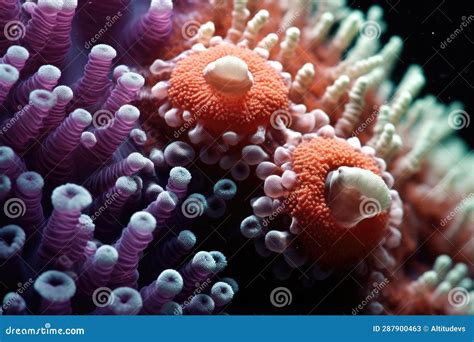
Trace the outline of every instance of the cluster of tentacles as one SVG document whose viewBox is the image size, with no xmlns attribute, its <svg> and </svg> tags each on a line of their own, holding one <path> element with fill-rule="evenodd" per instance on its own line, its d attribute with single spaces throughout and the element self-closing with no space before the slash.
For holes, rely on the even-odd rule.
<svg viewBox="0 0 474 342">
<path fill-rule="evenodd" d="M 395 36 L 382 46 L 379 39 L 385 28 L 382 8 L 373 5 L 367 14 L 348 8 L 343 1 L 319 2 L 316 7 L 311 0 L 279 2 L 248 0 L 180 1 L 154 0 L 146 7 L 139 1 L 111 1 L 39 0 L 35 2 L 6 1 L 0 3 L 0 90 L 0 216 L 0 282 L 4 314 L 217 314 L 232 310 L 232 299 L 238 300 L 238 281 L 245 266 L 233 261 L 241 247 L 231 241 L 254 241 L 256 250 L 252 258 L 259 256 L 273 269 L 277 282 L 289 279 L 294 272 L 303 274 L 308 294 L 330 278 L 354 277 L 363 288 L 358 294 L 364 312 L 398 314 L 472 314 L 474 309 L 473 281 L 474 267 L 473 181 L 468 172 L 474 168 L 474 157 L 453 133 L 466 115 L 459 103 L 443 105 L 430 95 L 417 99 L 425 82 L 421 67 L 411 65 L 398 86 L 389 80 L 403 42 Z M 222 234 L 219 225 L 233 225 Z"/>
</svg>

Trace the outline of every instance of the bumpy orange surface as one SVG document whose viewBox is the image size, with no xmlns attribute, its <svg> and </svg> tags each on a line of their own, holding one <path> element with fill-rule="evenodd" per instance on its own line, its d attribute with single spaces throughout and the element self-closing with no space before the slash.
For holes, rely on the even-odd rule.
<svg viewBox="0 0 474 342">
<path fill-rule="evenodd" d="M 205 128 L 216 133 L 222 133 L 229 130 L 239 132 L 254 132 L 259 125 L 267 126 L 271 115 L 278 110 L 288 110 L 288 90 L 278 72 L 271 67 L 266 61 L 249 49 L 232 45 L 219 45 L 202 52 L 194 53 L 178 63 L 170 78 L 169 98 L 173 107 L 180 108 L 190 111 Z M 216 90 L 206 82 L 203 76 L 203 70 L 210 63 L 224 56 L 234 56 L 243 60 L 248 65 L 249 71 L 253 74 L 254 83 L 250 90 L 244 95 L 238 98 L 228 96 Z"/>
<path fill-rule="evenodd" d="M 356 226 L 349 229 L 339 226 L 332 217 L 331 211 L 326 200 L 325 183 L 328 173 L 342 166 L 357 167 L 366 169 L 380 175 L 380 171 L 373 159 L 357 151 L 343 140 L 328 139 L 319 137 L 301 144 L 294 150 L 292 163 L 293 169 L 298 175 L 298 180 L 295 188 L 289 195 L 289 210 L 291 215 L 297 218 L 300 227 L 303 231 L 299 236 L 302 244 L 307 252 L 315 261 L 328 267 L 350 265 L 367 256 L 380 241 L 386 232 L 388 214 L 384 212 L 372 218 L 363 220 Z"/>
</svg>

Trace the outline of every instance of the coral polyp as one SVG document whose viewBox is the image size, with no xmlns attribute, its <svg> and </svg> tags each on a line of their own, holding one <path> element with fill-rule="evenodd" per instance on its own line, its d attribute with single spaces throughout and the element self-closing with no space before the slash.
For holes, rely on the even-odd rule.
<svg viewBox="0 0 474 342">
<path fill-rule="evenodd" d="M 289 214 L 294 217 L 304 236 L 301 240 L 316 260 L 319 256 L 329 264 L 349 264 L 368 254 L 380 241 L 387 232 L 388 220 L 386 209 L 390 207 L 391 200 L 388 188 L 382 181 L 376 182 L 381 172 L 374 159 L 344 142 L 336 139 L 315 138 L 298 146 L 292 153 L 292 167 L 296 180 L 289 192 Z M 282 175 L 282 182 L 292 176 L 291 171 L 285 171 Z M 344 184 L 338 185 L 338 181 Z M 363 170 L 368 171 L 368 175 Z"/>
<path fill-rule="evenodd" d="M 453 132 L 470 119 L 460 102 L 441 104 L 434 95 L 423 95 L 422 88 L 429 82 L 419 65 L 410 65 L 398 84 L 391 80 L 403 47 L 402 37 L 379 38 L 387 29 L 381 6 L 371 6 L 367 13 L 347 7 L 345 1 L 165 0 L 140 1 L 12 0 L 0 2 L 0 292 L 3 314 L 62 315 L 79 314 L 110 315 L 186 315 L 275 313 L 282 308 L 271 296 L 280 288 L 296 298 L 291 313 L 346 313 L 351 310 L 371 314 L 473 314 L 474 247 L 472 153 Z"/>
<path fill-rule="evenodd" d="M 236 47 L 232 45 L 221 44 L 191 55 L 180 61 L 172 72 L 168 92 L 169 101 L 173 108 L 187 110 L 190 117 L 198 116 L 197 121 L 206 129 L 222 134 L 229 130 L 233 130 L 239 133 L 246 132 L 256 132 L 258 126 L 268 126 L 271 116 L 276 110 L 287 109 L 288 103 L 288 90 L 278 72 L 273 68 L 261 57 L 254 52 L 244 47 Z M 173 114 L 168 111 L 165 115 L 165 119 L 177 121 L 178 125 L 182 123 L 177 112 L 174 118 L 168 118 Z"/>
</svg>

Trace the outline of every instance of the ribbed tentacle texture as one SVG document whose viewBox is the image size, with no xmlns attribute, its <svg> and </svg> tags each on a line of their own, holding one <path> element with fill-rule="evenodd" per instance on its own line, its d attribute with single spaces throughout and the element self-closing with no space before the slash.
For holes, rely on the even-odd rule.
<svg viewBox="0 0 474 342">
<path fill-rule="evenodd" d="M 93 166 L 97 166 L 108 161 L 111 158 L 112 154 L 117 148 L 126 138 L 135 125 L 135 123 L 138 119 L 140 112 L 136 107 L 129 105 L 124 105 L 117 111 L 113 120 L 105 127 L 98 128 L 94 133 L 97 140 L 97 142 L 94 147 L 84 153 L 91 157 L 90 164 Z"/>
<path fill-rule="evenodd" d="M 54 184 L 61 184 L 66 181 L 71 173 L 74 162 L 72 153 L 79 145 L 82 132 L 88 127 L 92 120 L 90 113 L 81 109 L 77 109 L 67 117 L 57 129 L 49 135 L 42 145 L 37 155 L 37 161 L 38 169 L 48 176 L 46 177 L 52 180 Z"/>
<path fill-rule="evenodd" d="M 77 0 L 63 0 L 63 4 L 61 9 L 57 14 L 56 19 L 56 23 L 51 33 L 49 42 L 41 52 L 41 57 L 44 62 L 59 67 L 63 66 L 67 54 L 71 46 L 71 38 L 70 34 L 72 27 L 72 21 L 74 17 L 77 5 Z"/>
<path fill-rule="evenodd" d="M 113 246 L 103 245 L 97 249 L 93 257 L 90 257 L 85 263 L 83 267 L 83 272 L 79 278 L 78 283 L 78 290 L 84 294 L 91 295 L 95 289 L 107 285 L 114 267 L 117 262 L 118 256 L 117 250 Z"/>
<path fill-rule="evenodd" d="M 139 188 L 136 180 L 132 177 L 123 176 L 118 178 L 113 187 L 97 198 L 91 210 L 95 222 L 97 226 L 96 235 L 101 241 L 106 242 L 113 241 L 117 236 L 120 230 L 119 223 L 123 212 L 126 208 L 127 201 L 136 193 Z"/>
<path fill-rule="evenodd" d="M 177 271 L 169 269 L 162 272 L 156 281 L 145 287 L 140 290 L 143 300 L 143 307 L 142 314 L 159 314 L 164 304 L 169 302 L 182 290 L 183 284 L 183 280 L 181 276 Z"/>
<path fill-rule="evenodd" d="M 18 70 L 19 72 L 24 68 L 25 64 L 29 57 L 29 53 L 28 50 L 21 46 L 17 45 L 12 45 L 14 46 L 9 47 L 5 54 L 1 59 L 0 57 L 0 63 L 8 64 L 12 66 Z"/>
<path fill-rule="evenodd" d="M 28 149 L 30 140 L 36 138 L 42 126 L 43 119 L 48 115 L 49 111 L 54 105 L 56 101 L 56 96 L 52 93 L 45 90 L 35 90 L 30 93 L 29 100 L 30 98 L 29 104 L 16 113 L 10 121 L 15 122 L 8 131 L 8 134 L 0 136 L 0 141 L 1 141 L 15 149 L 18 153 L 22 153 Z"/>
<path fill-rule="evenodd" d="M 95 226 L 92 220 L 89 216 L 82 214 L 79 218 L 76 226 L 76 230 L 77 234 L 73 240 L 71 248 L 67 255 L 70 260 L 74 263 L 78 264 L 82 264 L 86 257 L 86 253 L 85 250 L 88 242 L 92 240 L 94 236 L 94 232 Z"/>
<path fill-rule="evenodd" d="M 54 190 L 52 196 L 52 201 L 54 209 L 43 232 L 43 237 L 39 248 L 38 255 L 42 258 L 42 262 L 48 263 L 67 253 L 71 247 L 75 238 L 77 237 L 77 226 L 81 215 L 81 211 L 91 204 L 92 199 L 88 191 L 82 187 L 74 184 L 67 184 L 59 187 Z"/>
<path fill-rule="evenodd" d="M 157 228 L 162 227 L 168 218 L 169 219 L 172 215 L 172 214 L 176 207 L 177 203 L 177 199 L 174 194 L 167 191 L 163 191 L 158 195 L 157 199 L 150 204 L 145 210 L 150 213 L 154 216 L 157 222 Z"/>
<path fill-rule="evenodd" d="M 70 105 L 70 109 L 77 108 L 86 108 L 95 104 L 103 98 L 104 94 L 110 86 L 111 82 L 108 76 L 111 68 L 112 61 L 116 56 L 116 51 L 109 45 L 102 44 L 94 46 L 89 54 L 89 58 L 84 70 L 84 75 L 77 83 L 74 89 L 75 98 Z"/>
<path fill-rule="evenodd" d="M 24 172 L 16 180 L 16 189 L 15 193 L 16 197 L 22 200 L 25 205 L 25 214 L 19 218 L 17 222 L 25 231 L 28 235 L 36 231 L 44 222 L 44 218 L 43 209 L 41 204 L 44 182 L 42 176 L 35 172 Z"/>
<path fill-rule="evenodd" d="M 122 106 L 131 102 L 135 100 L 138 92 L 143 86 L 145 81 L 141 75 L 131 72 L 129 72 L 124 74 L 118 78 L 117 83 L 104 105 L 102 109 L 109 112 L 114 113 Z"/>
<path fill-rule="evenodd" d="M 6 64 L 0 64 L 0 106 L 4 102 L 8 95 L 10 90 L 17 81 L 19 77 L 19 73 L 17 69 L 10 65 Z"/>
<path fill-rule="evenodd" d="M 14 91 L 14 98 L 12 102 L 15 108 L 19 108 L 25 105 L 28 101 L 28 97 L 31 92 L 36 89 L 42 89 L 50 91 L 56 86 L 59 79 L 61 75 L 61 71 L 56 67 L 52 65 L 44 65 L 39 68 L 37 72 L 28 79 L 17 86 Z"/>
<path fill-rule="evenodd" d="M 137 153 L 133 153 L 121 161 L 104 168 L 86 180 L 84 186 L 89 189 L 96 194 L 105 191 L 113 186 L 119 177 L 124 176 L 130 176 L 141 170 L 146 164 L 146 160 L 141 154 Z"/>
<path fill-rule="evenodd" d="M 25 165 L 21 158 L 17 155 L 13 149 L 7 146 L 0 146 L 0 172 L 10 178 L 10 180 L 15 180 L 22 172 L 26 171 Z"/>
<path fill-rule="evenodd" d="M 39 0 L 26 27 L 26 33 L 22 41 L 23 45 L 29 50 L 32 55 L 40 52 L 47 43 L 49 37 L 55 26 L 57 14 L 62 8 L 62 1 Z"/>
<path fill-rule="evenodd" d="M 198 287 L 212 275 L 216 268 L 216 263 L 214 259 L 211 254 L 207 252 L 201 251 L 196 254 L 193 259 L 180 268 L 179 271 L 183 278 L 183 283 L 184 283 L 182 292 L 179 295 L 177 299 L 179 300 L 183 300 L 192 293 L 194 288 Z"/>
<path fill-rule="evenodd" d="M 153 239 L 153 231 L 156 225 L 156 221 L 151 214 L 144 212 L 138 212 L 131 217 L 129 225 L 123 230 L 122 235 L 115 245 L 119 255 L 119 258 L 112 274 L 110 283 L 113 287 L 124 286 L 137 287 L 138 273 L 137 268 L 140 254 Z"/>
<path fill-rule="evenodd" d="M 171 18 L 173 5 L 171 0 L 152 0 L 148 12 L 142 16 L 130 31 L 129 42 L 133 42 L 135 49 L 144 49 L 148 50 L 153 46 L 168 36 L 172 28 L 172 23 Z"/>
</svg>

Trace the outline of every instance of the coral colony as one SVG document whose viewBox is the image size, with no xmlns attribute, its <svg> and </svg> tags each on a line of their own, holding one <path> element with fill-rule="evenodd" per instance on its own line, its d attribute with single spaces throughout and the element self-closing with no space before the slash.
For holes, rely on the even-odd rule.
<svg viewBox="0 0 474 342">
<path fill-rule="evenodd" d="M 473 314 L 474 208 L 473 156 L 454 132 L 470 122 L 460 103 L 440 104 L 433 95 L 418 97 L 426 81 L 420 66 L 411 65 L 398 85 L 389 80 L 402 48 L 402 39 L 395 36 L 382 43 L 379 39 L 385 28 L 382 8 L 373 5 L 366 14 L 345 6 L 345 1 L 167 0 L 138 1 L 0 0 L 0 207 L 0 290 L 4 315 L 33 314 L 181 315 L 231 313 L 248 284 L 239 282 L 249 265 L 237 263 L 240 249 L 249 242 L 256 244 L 247 260 L 263 260 L 274 272 L 269 282 L 275 286 L 301 272 L 306 297 L 321 290 L 330 279 L 357 278 L 353 314 Z M 271 299 L 278 309 L 283 295 L 292 295 L 289 288 Z M 253 295 L 268 297 L 268 292 Z"/>
</svg>

